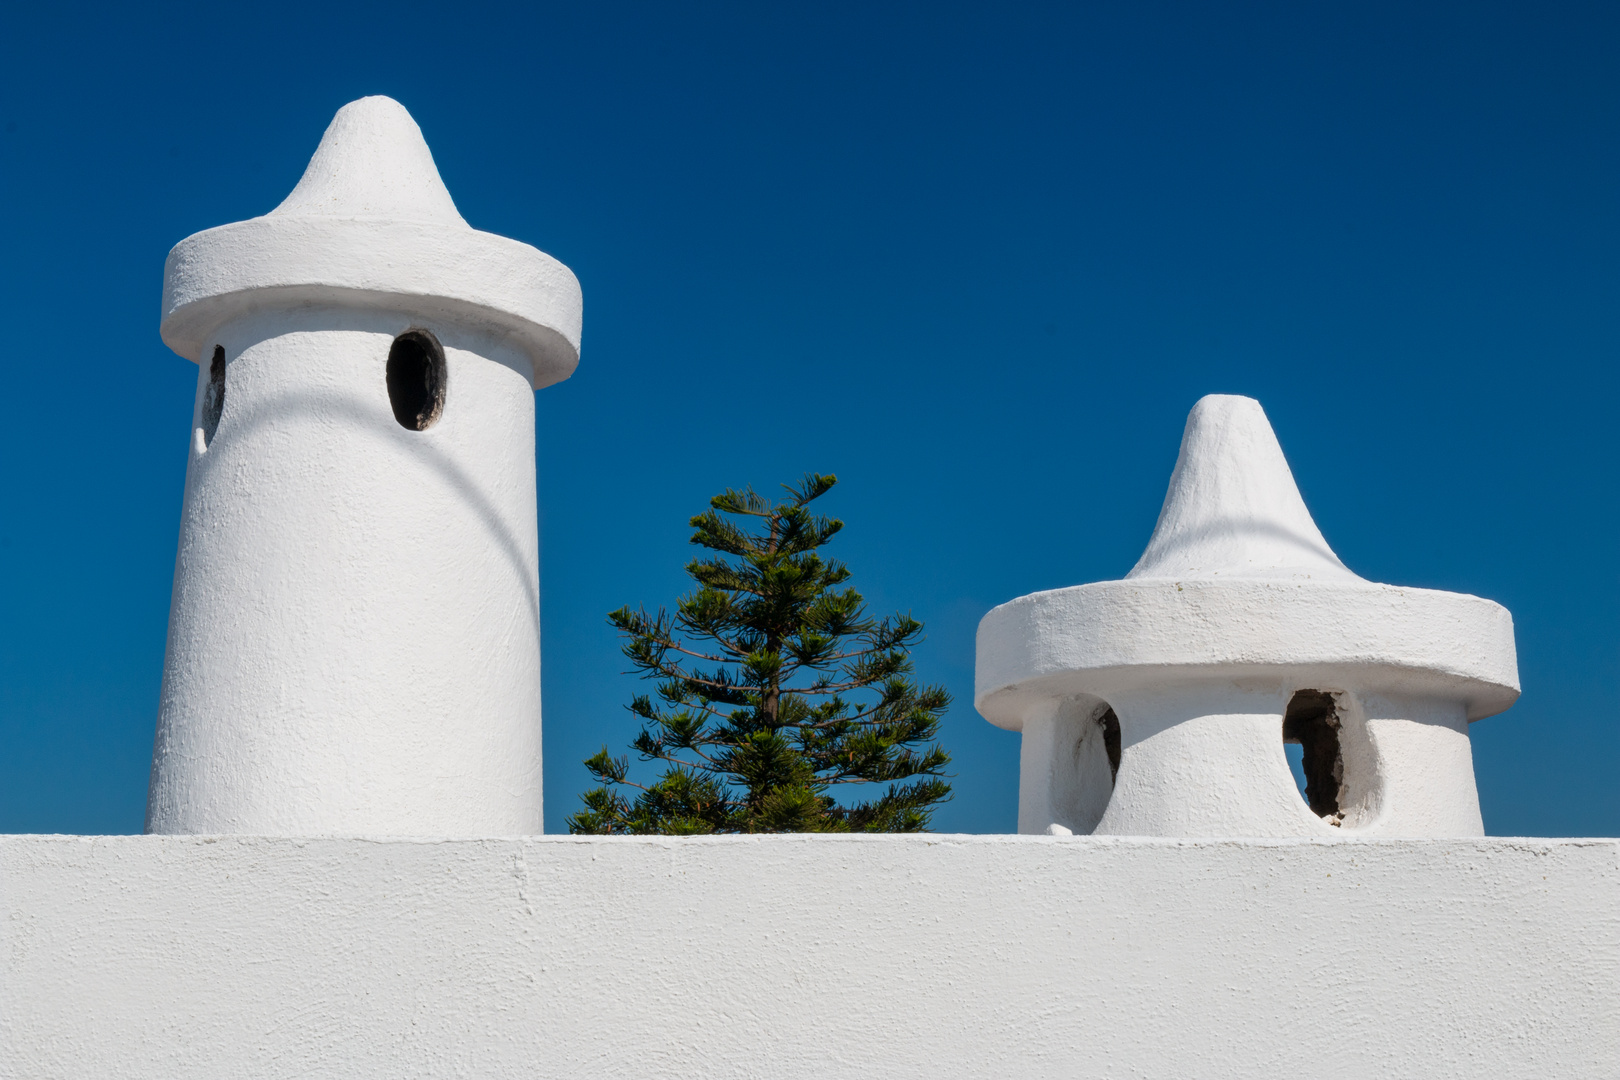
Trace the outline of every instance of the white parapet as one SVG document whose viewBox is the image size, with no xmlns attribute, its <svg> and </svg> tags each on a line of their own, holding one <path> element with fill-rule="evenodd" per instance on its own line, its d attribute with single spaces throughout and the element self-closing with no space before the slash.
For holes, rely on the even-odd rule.
<svg viewBox="0 0 1620 1080">
<path fill-rule="evenodd" d="M 541 832 L 540 654 L 533 388 L 567 377 L 578 361 L 581 291 L 569 269 L 528 245 L 471 229 L 456 210 L 416 124 L 399 104 L 373 96 L 339 111 L 294 192 L 268 215 L 198 233 L 174 247 L 164 271 L 164 341 L 200 366 L 146 827 L 156 833 L 379 834 L 520 834 Z"/>
<path fill-rule="evenodd" d="M 1187 840 L 1106 837 L 768 836 L 729 838 L 542 838 L 447 841 L 161 837 L 3 837 L 0 849 L 0 1076 L 45 1078 L 405 1077 L 934 1077 L 1469 1078 L 1613 1077 L 1620 1055 L 1620 842 L 1612 840 Z"/>
<path fill-rule="evenodd" d="M 1483 833 L 1467 724 L 1510 707 L 1519 691 L 1512 621 L 1505 607 L 1475 596 L 1370 583 L 1349 571 L 1328 546 L 1307 510 L 1260 404 L 1248 398 L 1214 395 L 1200 400 L 1191 414 L 1157 527 L 1141 560 L 1125 579 L 1037 593 L 1001 605 L 983 617 L 978 634 L 975 704 L 992 723 L 1023 732 L 1019 832 L 1096 833 L 1178 836 L 1463 836 Z M 1300 799 L 1285 758 L 1284 739 L 1302 743 L 1312 805 Z"/>
</svg>

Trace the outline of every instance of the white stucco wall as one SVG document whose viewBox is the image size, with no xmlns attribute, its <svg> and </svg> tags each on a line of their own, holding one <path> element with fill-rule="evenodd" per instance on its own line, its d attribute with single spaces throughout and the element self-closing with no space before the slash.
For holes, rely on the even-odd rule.
<svg viewBox="0 0 1620 1080">
<path fill-rule="evenodd" d="M 0 838 L 0 1074 L 9 1077 L 650 1077 L 1599 1077 L 1620 1074 L 1620 840 L 1188 840 L 1103 837 L 770 837 L 683 840 L 550 837 L 447 841 L 152 836 Z"/>
</svg>

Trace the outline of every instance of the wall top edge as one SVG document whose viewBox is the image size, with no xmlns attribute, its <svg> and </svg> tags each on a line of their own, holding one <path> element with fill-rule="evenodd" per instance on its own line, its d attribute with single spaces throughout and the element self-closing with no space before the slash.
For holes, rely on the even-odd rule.
<svg viewBox="0 0 1620 1080">
<path fill-rule="evenodd" d="M 0 846 L 98 845 L 185 848 L 218 845 L 277 847 L 400 845 L 529 846 L 554 845 L 618 847 L 784 847 L 818 845 L 872 845 L 896 847 L 988 847 L 1053 845 L 1096 848 L 1178 848 L 1225 849 L 1354 847 L 1388 849 L 1465 849 L 1486 851 L 1531 848 L 1620 847 L 1620 837 L 1517 837 L 1497 836 L 1450 838 L 1332 837 L 1238 837 L 1069 836 L 931 833 L 925 834 L 833 835 L 786 834 L 679 837 L 661 836 L 582 836 L 560 835 L 442 837 L 380 836 L 320 836 L 298 837 L 261 835 L 0 834 Z"/>
</svg>

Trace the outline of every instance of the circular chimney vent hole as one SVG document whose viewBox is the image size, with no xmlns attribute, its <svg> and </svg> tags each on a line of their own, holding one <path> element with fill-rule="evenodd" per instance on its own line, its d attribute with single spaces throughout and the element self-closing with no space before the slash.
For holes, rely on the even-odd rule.
<svg viewBox="0 0 1620 1080">
<path fill-rule="evenodd" d="M 1343 781 L 1343 759 L 1339 737 L 1340 725 L 1336 700 L 1331 693 L 1319 690 L 1300 690 L 1294 694 L 1287 707 L 1282 726 L 1283 741 L 1303 797 L 1313 813 L 1335 826 L 1341 823 L 1340 793 Z"/>
<path fill-rule="evenodd" d="M 227 363 L 223 346 L 215 345 L 208 369 L 208 381 L 203 393 L 200 420 L 204 449 L 211 444 L 218 429 L 224 402 Z"/>
<path fill-rule="evenodd" d="M 443 349 L 434 335 L 426 330 L 411 330 L 396 338 L 390 350 L 386 372 L 386 381 L 393 413 L 401 426 L 414 431 L 425 431 L 439 419 L 444 407 L 447 369 Z"/>
</svg>

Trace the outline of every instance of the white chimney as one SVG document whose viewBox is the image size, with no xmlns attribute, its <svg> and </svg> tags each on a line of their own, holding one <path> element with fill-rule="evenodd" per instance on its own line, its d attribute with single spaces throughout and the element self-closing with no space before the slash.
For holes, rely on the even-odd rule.
<svg viewBox="0 0 1620 1080">
<path fill-rule="evenodd" d="M 1263 410 L 1252 398 L 1215 395 L 1200 400 L 1191 413 L 1158 525 L 1140 561 L 1125 579 L 1031 594 L 995 608 L 979 624 L 975 704 L 993 724 L 1022 732 L 1019 832 L 1181 836 L 1482 835 L 1467 724 L 1509 708 L 1519 693 L 1512 619 L 1502 606 L 1474 596 L 1370 583 L 1350 572 L 1328 546 L 1306 508 Z M 1284 740 L 1301 743 L 1311 805 L 1301 798 L 1285 757 Z"/>
<path fill-rule="evenodd" d="M 161 334 L 170 348 L 200 365 L 147 816 L 148 833 L 493 835 L 539 833 L 542 821 L 538 558 L 533 390 L 569 377 L 578 361 L 582 293 L 568 268 L 530 246 L 469 228 L 455 207 L 416 124 L 398 102 L 370 96 L 338 111 L 296 189 L 270 214 L 192 235 L 170 251 L 165 270 Z"/>
</svg>

